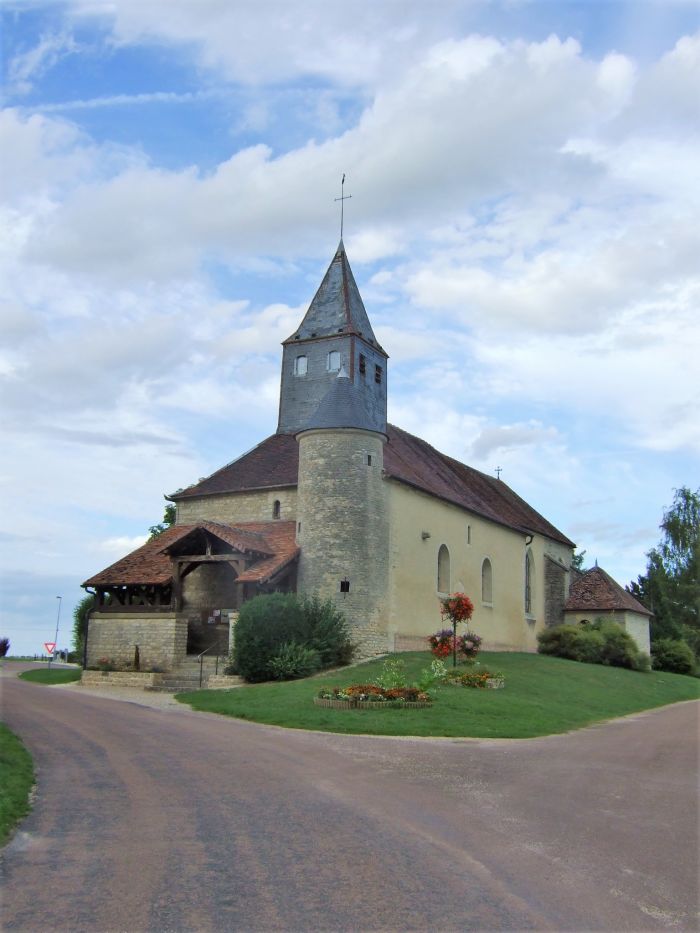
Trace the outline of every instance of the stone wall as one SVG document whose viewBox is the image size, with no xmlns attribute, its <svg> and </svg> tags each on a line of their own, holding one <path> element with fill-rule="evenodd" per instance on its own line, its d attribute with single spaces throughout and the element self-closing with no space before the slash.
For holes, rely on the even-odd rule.
<svg viewBox="0 0 700 933">
<path fill-rule="evenodd" d="M 564 605 L 567 597 L 566 578 L 566 569 L 562 564 L 546 555 L 544 560 L 545 614 L 545 626 L 552 626 L 562 624 L 564 616 Z"/>
<path fill-rule="evenodd" d="M 388 584 L 389 538 L 386 486 L 383 480 L 383 435 L 353 429 L 309 431 L 299 436 L 300 458 L 298 500 L 299 542 L 301 549 L 297 591 L 332 599 L 351 625 L 353 639 L 358 643 L 358 655 L 363 657 L 386 653 L 389 647 L 386 613 Z M 349 591 L 343 594 L 340 584 L 344 580 L 349 581 Z"/>
<path fill-rule="evenodd" d="M 100 658 L 109 658 L 117 668 L 133 666 L 136 644 L 139 648 L 140 666 L 143 672 L 154 666 L 164 670 L 172 670 L 185 658 L 187 643 L 187 620 L 185 616 L 171 612 L 142 614 L 109 612 L 100 613 L 94 612 L 90 618 L 88 636 L 88 650 L 87 667 L 94 667 Z"/>
<path fill-rule="evenodd" d="M 85 670 L 81 676 L 81 685 L 89 687 L 127 687 L 144 689 L 158 685 L 162 680 L 162 674 L 156 673 L 130 672 L 108 672 Z"/>
<path fill-rule="evenodd" d="M 235 583 L 237 576 L 236 570 L 224 561 L 213 563 L 203 563 L 199 565 L 183 579 L 183 610 L 220 609 L 227 607 L 237 607 L 238 595 L 238 588 Z"/>
<path fill-rule="evenodd" d="M 296 488 L 278 488 L 251 492 L 201 496 L 177 501 L 177 524 L 187 524 L 205 520 L 219 521 L 225 523 L 264 521 L 272 521 L 275 500 L 280 502 L 280 520 L 296 520 L 296 503 L 297 493 Z"/>
</svg>

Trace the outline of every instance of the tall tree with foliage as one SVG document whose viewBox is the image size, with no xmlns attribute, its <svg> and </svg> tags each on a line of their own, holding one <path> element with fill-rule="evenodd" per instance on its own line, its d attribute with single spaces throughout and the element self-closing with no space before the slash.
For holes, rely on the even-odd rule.
<svg viewBox="0 0 700 933">
<path fill-rule="evenodd" d="M 150 541 L 157 537 L 174 524 L 176 520 L 176 507 L 174 503 L 167 503 L 165 506 L 163 518 L 162 522 L 158 524 L 149 527 Z"/>
<path fill-rule="evenodd" d="M 652 640 L 663 638 L 683 638 L 690 643 L 697 643 L 700 636 L 700 489 L 694 492 L 687 487 L 675 490 L 673 505 L 664 513 L 660 527 L 663 533 L 660 543 L 648 553 L 647 571 L 628 587 L 629 591 L 654 614 L 651 625 Z"/>
<path fill-rule="evenodd" d="M 86 594 L 76 605 L 73 612 L 73 623 L 72 640 L 73 648 L 79 658 L 82 658 L 84 649 L 86 632 L 89 612 L 96 604 L 94 595 L 90 594 Z"/>
</svg>

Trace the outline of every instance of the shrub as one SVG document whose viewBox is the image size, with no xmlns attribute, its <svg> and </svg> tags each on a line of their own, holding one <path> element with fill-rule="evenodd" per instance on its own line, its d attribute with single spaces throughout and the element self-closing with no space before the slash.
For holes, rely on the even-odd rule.
<svg viewBox="0 0 700 933">
<path fill-rule="evenodd" d="M 546 629 L 537 636 L 539 653 L 589 663 L 600 663 L 600 656 L 604 641 L 603 636 L 591 628 L 570 624 L 563 624 Z"/>
<path fill-rule="evenodd" d="M 331 599 L 324 601 L 315 596 L 301 598 L 300 603 L 304 624 L 304 643 L 315 649 L 318 653 L 323 667 L 347 665 L 351 661 L 355 650 L 345 618 Z"/>
<path fill-rule="evenodd" d="M 604 643 L 601 651 L 599 663 L 606 665 L 638 670 L 649 669 L 644 656 L 640 651 L 632 636 L 613 620 L 597 619 L 589 628 L 603 636 Z"/>
<path fill-rule="evenodd" d="M 283 644 L 290 642 L 303 643 L 304 625 L 300 603 L 294 595 L 277 593 L 259 596 L 243 604 L 234 631 L 236 666 L 240 675 L 250 682 L 258 682 L 270 679 L 271 673 L 269 667 L 270 660 L 277 655 Z"/>
<path fill-rule="evenodd" d="M 640 652 L 633 638 L 615 622 L 601 619 L 589 625 L 562 624 L 545 630 L 538 635 L 538 651 L 543 654 L 565 658 L 585 663 L 596 663 L 643 671 L 649 668 L 648 657 Z"/>
<path fill-rule="evenodd" d="M 652 660 L 654 669 L 680 674 L 692 674 L 695 667 L 695 657 L 689 645 L 683 640 L 665 638 L 652 642 Z"/>
<path fill-rule="evenodd" d="M 276 593 L 257 597 L 243 604 L 234 631 L 234 650 L 224 670 L 228 673 L 238 673 L 250 682 L 306 676 L 299 672 L 305 666 L 310 674 L 324 667 L 345 665 L 351 660 L 355 649 L 345 618 L 331 600 L 323 601 L 316 597 L 299 598 L 295 595 Z M 316 653 L 314 664 L 309 668 L 311 655 L 304 655 L 306 660 L 302 663 L 300 648 Z M 279 659 L 273 667 L 271 663 L 275 658 Z M 297 673 L 280 674 L 284 670 Z M 292 652 L 289 648 L 293 643 L 296 647 Z"/>
<path fill-rule="evenodd" d="M 0 640 L 0 657 L 4 657 L 8 654 L 10 646 L 10 640 L 6 637 L 2 637 Z"/>
<path fill-rule="evenodd" d="M 321 665 L 321 659 L 319 653 L 316 649 L 294 642 L 288 642 L 283 644 L 276 655 L 270 659 L 268 666 L 269 672 L 273 679 L 280 680 L 291 680 L 306 677 L 320 669 Z"/>
</svg>

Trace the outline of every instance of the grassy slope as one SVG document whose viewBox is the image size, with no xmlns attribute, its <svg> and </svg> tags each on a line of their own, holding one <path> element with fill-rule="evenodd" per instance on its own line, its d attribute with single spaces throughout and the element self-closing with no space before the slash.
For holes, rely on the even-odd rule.
<svg viewBox="0 0 700 933">
<path fill-rule="evenodd" d="M 72 669 L 58 669 L 32 670 L 23 672 L 18 675 L 20 679 L 26 680 L 32 682 L 50 685 L 70 683 L 80 680 L 83 671 L 77 667 Z"/>
<path fill-rule="evenodd" d="M 14 826 L 29 812 L 29 794 L 34 782 L 34 771 L 31 757 L 21 742 L 4 724 L 0 724 L 0 845 L 4 844 L 8 839 Z"/>
<path fill-rule="evenodd" d="M 198 709 L 275 725 L 335 732 L 394 735 L 521 738 L 568 731 L 596 722 L 679 701 L 698 698 L 700 685 L 697 679 L 658 672 L 648 674 L 530 654 L 508 653 L 482 653 L 481 666 L 504 673 L 507 685 L 501 690 L 483 690 L 444 686 L 432 708 L 423 710 L 339 711 L 314 707 L 311 700 L 321 685 L 345 685 L 375 680 L 383 662 L 374 661 L 330 675 L 321 675 L 307 680 L 249 686 L 226 691 L 200 691 L 178 694 L 178 699 Z M 415 652 L 402 655 L 410 682 L 431 661 L 430 654 Z"/>
</svg>

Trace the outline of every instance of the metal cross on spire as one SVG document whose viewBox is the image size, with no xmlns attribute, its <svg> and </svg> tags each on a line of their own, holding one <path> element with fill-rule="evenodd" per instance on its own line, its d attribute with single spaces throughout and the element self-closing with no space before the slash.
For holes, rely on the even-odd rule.
<svg viewBox="0 0 700 933">
<path fill-rule="evenodd" d="M 500 466 L 495 468 L 495 471 L 498 479 L 500 479 L 500 475 L 502 471 L 502 469 Z"/>
<path fill-rule="evenodd" d="M 335 198 L 334 201 L 341 201 L 341 214 L 340 233 L 340 237 L 342 241 L 343 235 L 344 209 L 344 200 L 349 199 L 353 196 L 351 195 L 345 196 L 344 191 L 345 173 L 343 173 L 341 183 L 341 198 Z"/>
</svg>

